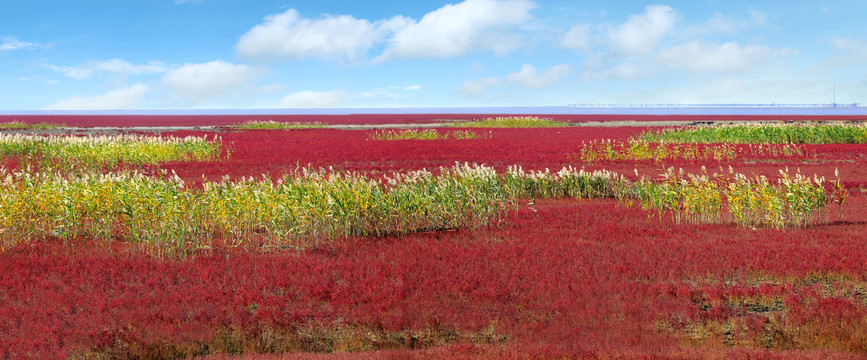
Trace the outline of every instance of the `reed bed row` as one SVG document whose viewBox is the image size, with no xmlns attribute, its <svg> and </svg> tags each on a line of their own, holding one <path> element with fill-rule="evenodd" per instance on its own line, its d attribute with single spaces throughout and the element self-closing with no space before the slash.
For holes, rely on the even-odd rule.
<svg viewBox="0 0 867 360">
<path fill-rule="evenodd" d="M 763 176 L 749 177 L 743 174 L 735 173 L 730 169 L 728 174 L 688 174 L 669 168 L 658 182 L 643 176 L 633 184 L 633 195 L 645 209 L 652 209 L 664 214 L 672 214 L 677 222 L 696 223 L 734 223 L 741 226 L 782 228 L 792 226 L 806 226 L 824 221 L 828 218 L 828 205 L 836 202 L 841 210 L 848 193 L 842 186 L 839 179 L 826 181 L 824 177 L 807 177 L 796 171 L 793 175 L 788 169 L 780 170 L 778 179 L 774 182 Z"/>
<path fill-rule="evenodd" d="M 609 183 L 626 181 L 611 173 L 566 169 L 554 174 L 547 172 L 524 172 L 518 168 L 511 169 L 502 177 L 492 168 L 481 165 L 458 164 L 441 170 L 437 176 L 426 170 L 394 174 L 377 182 L 357 174 L 303 169 L 278 181 L 249 179 L 204 183 L 201 189 L 188 187 L 177 176 L 151 177 L 135 172 L 68 177 L 60 174 L 31 174 L 20 171 L 5 171 L 0 193 L 0 243 L 7 247 L 25 239 L 52 237 L 71 239 L 79 237 L 118 238 L 148 246 L 161 252 L 184 254 L 195 249 L 212 246 L 214 238 L 237 244 L 268 247 L 307 248 L 335 238 L 354 236 L 384 236 L 411 232 L 484 226 L 503 220 L 507 210 L 517 197 L 603 197 L 614 196 Z"/>
<path fill-rule="evenodd" d="M 10 122 L 0 123 L 0 130 L 39 130 L 56 129 L 61 128 L 66 126 L 65 124 L 45 123 L 46 122 L 33 124 L 17 121 Z"/>
<path fill-rule="evenodd" d="M 510 199 L 527 199 L 546 198 L 550 199 L 563 198 L 615 198 L 620 199 L 628 197 L 630 193 L 630 182 L 623 176 L 614 172 L 603 170 L 589 171 L 582 169 L 576 169 L 570 166 L 565 167 L 555 173 L 546 168 L 544 171 L 525 171 L 519 166 L 510 166 L 500 179 L 502 187 Z"/>
<path fill-rule="evenodd" d="M 434 129 L 426 129 L 424 130 L 386 130 L 374 132 L 369 135 L 369 140 L 384 140 L 388 141 L 399 140 L 436 140 L 457 139 L 461 140 L 470 139 L 478 139 L 485 136 L 469 130 L 447 131 L 438 131 Z"/>
<path fill-rule="evenodd" d="M 154 178 L 137 173 L 90 175 L 67 178 L 57 175 L 8 172 L 0 190 L 0 236 L 6 247 L 26 238 L 57 237 L 61 238 L 92 237 L 104 239 L 120 238 L 155 249 L 159 252 L 185 254 L 194 249 L 211 246 L 212 240 L 218 238 L 237 245 L 248 243 L 270 247 L 307 248 L 330 238 L 348 236 L 377 236 L 415 231 L 477 226 L 498 220 L 506 198 L 496 191 L 496 173 L 484 167 L 461 168 L 455 167 L 437 177 L 423 171 L 396 176 L 384 184 L 353 174 L 303 170 L 278 182 L 248 179 L 204 184 L 202 189 L 190 189 L 177 177 Z"/>
<path fill-rule="evenodd" d="M 761 124 L 755 125 L 747 124 L 745 125 L 732 125 L 705 127 L 673 128 L 643 134 L 640 139 L 652 142 L 679 143 L 778 143 L 822 144 L 843 143 L 867 143 L 867 127 L 863 124 L 843 124 L 839 125 L 831 124 L 797 125 L 775 124 L 776 125 Z"/>
<path fill-rule="evenodd" d="M 645 208 L 675 215 L 678 221 L 723 223 L 732 222 L 745 226 L 804 226 L 821 221 L 827 205 L 832 201 L 843 202 L 845 195 L 837 182 L 839 194 L 828 193 L 824 179 L 808 179 L 798 174 L 791 176 L 786 171 L 778 182 L 732 174 L 728 177 L 676 175 L 670 170 L 660 182 L 644 178 L 633 182 L 614 172 L 565 168 L 558 171 L 525 171 L 519 167 L 511 167 L 502 175 L 483 165 L 458 164 L 449 168 L 441 168 L 438 175 L 425 170 L 391 175 L 380 180 L 373 180 L 358 174 L 321 170 L 300 169 L 276 182 L 269 179 L 207 182 L 200 188 L 189 187 L 177 176 L 151 177 L 135 172 L 112 174 L 65 176 L 61 174 L 2 170 L 0 188 L 0 249 L 28 239 L 93 237 L 101 239 L 120 239 L 142 245 L 160 254 L 187 254 L 194 250 L 213 246 L 215 240 L 246 247 L 305 249 L 342 237 L 394 235 L 420 231 L 478 227 L 500 222 L 519 199 L 554 198 L 617 198 L 629 204 L 638 199 Z"/>
<path fill-rule="evenodd" d="M 327 125 L 317 122 L 279 122 L 271 120 L 264 121 L 254 120 L 230 126 L 235 129 L 244 130 L 279 130 L 302 129 L 308 129 L 323 128 Z"/>
<path fill-rule="evenodd" d="M 699 161 L 728 161 L 738 159 L 773 159 L 799 157 L 805 157 L 810 152 L 803 145 L 793 144 L 751 144 L 739 145 L 727 143 L 718 144 L 666 143 L 654 143 L 641 139 L 630 139 L 625 142 L 608 139 L 583 143 L 580 150 L 574 157 L 581 162 L 617 161 L 656 161 L 676 160 Z"/>
<path fill-rule="evenodd" d="M 569 125 L 564 122 L 558 121 L 548 118 L 543 118 L 532 116 L 515 116 L 511 117 L 500 117 L 451 123 L 450 126 L 457 127 L 473 127 L 496 128 L 536 128 L 559 127 L 565 127 Z"/>
<path fill-rule="evenodd" d="M 195 137 L 161 137 L 138 135 L 104 136 L 43 136 L 16 134 L 0 134 L 0 157 L 23 157 L 26 161 L 38 163 L 43 170 L 98 169 L 115 167 L 122 163 L 135 165 L 152 164 L 170 161 L 202 161 L 218 159 L 222 146 L 219 138 Z"/>
</svg>

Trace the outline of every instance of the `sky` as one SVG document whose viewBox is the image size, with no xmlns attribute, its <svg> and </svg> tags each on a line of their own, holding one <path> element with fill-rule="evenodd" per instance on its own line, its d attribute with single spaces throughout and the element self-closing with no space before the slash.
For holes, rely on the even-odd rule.
<svg viewBox="0 0 867 360">
<path fill-rule="evenodd" d="M 441 1 L 261 0 L 81 0 L 0 0 L 0 110 L 293 108 L 555 106 L 570 104 L 823 103 L 867 103 L 867 26 L 862 25 L 867 3 L 861 0 L 745 1 L 738 0 L 642 1 L 488 0 Z"/>
</svg>

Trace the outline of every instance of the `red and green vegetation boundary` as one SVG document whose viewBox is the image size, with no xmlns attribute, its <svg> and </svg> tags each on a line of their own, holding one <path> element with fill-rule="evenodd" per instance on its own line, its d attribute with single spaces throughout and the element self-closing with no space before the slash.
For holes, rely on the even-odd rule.
<svg viewBox="0 0 867 360">
<path fill-rule="evenodd" d="M 397 124 L 420 123 L 437 123 L 443 120 L 470 120 L 491 117 L 509 117 L 515 114 L 350 114 L 346 115 L 0 115 L 0 123 L 19 122 L 31 124 L 40 123 L 60 123 L 77 127 L 93 127 L 110 126 L 114 127 L 149 126 L 227 126 L 252 121 L 272 121 L 293 123 L 315 122 L 325 124 Z M 526 116 L 537 116 L 565 122 L 609 121 L 687 121 L 691 122 L 722 121 L 754 121 L 759 120 L 784 122 L 789 121 L 862 121 L 867 119 L 862 115 L 819 116 L 805 115 L 782 115 L 766 116 L 744 115 L 571 115 L 545 114 L 526 114 Z"/>
<path fill-rule="evenodd" d="M 220 134 L 222 151 L 217 157 L 134 165 L 143 178 L 174 184 L 179 198 L 202 192 L 209 186 L 243 185 L 237 198 L 244 203 L 265 192 L 263 186 L 303 170 L 321 179 L 357 171 L 364 184 L 388 184 L 394 170 L 406 176 L 413 170 L 429 169 L 432 180 L 457 161 L 485 164 L 502 179 L 513 163 L 527 169 L 500 199 L 511 199 L 487 226 L 420 227 L 421 232 L 365 234 L 353 233 L 292 250 L 238 246 L 237 240 L 266 237 L 268 232 L 255 229 L 234 238 L 221 230 L 207 246 L 191 247 L 185 257 L 160 257 L 128 240 L 121 220 L 103 234 L 60 227 L 36 236 L 12 237 L 0 257 L 0 358 L 230 358 L 270 359 L 324 353 L 323 357 L 470 358 L 863 358 L 867 348 L 867 274 L 867 195 L 867 144 L 811 144 L 792 146 L 803 152 L 736 152 L 752 145 L 736 145 L 734 158 L 686 157 L 680 149 L 664 149 L 675 156 L 577 158 L 586 144 L 607 139 L 624 143 L 647 128 L 566 128 L 468 130 L 491 136 L 474 139 L 371 141 L 372 131 L 311 130 L 230 132 Z M 568 166 L 589 172 L 605 169 L 622 175 L 633 187 L 632 197 L 591 199 L 562 193 L 556 170 Z M 70 209 L 98 214 L 99 198 L 76 184 L 105 176 L 121 178 L 116 169 L 75 167 L 30 177 L 30 184 L 42 184 L 37 176 L 64 178 L 68 187 L 53 198 L 93 198 L 93 202 L 69 201 Z M 788 201 L 781 218 L 732 208 L 731 195 L 746 200 L 735 205 L 774 210 Z M 2 159 L 12 172 L 30 173 L 20 155 Z M 139 208 L 172 210 L 169 198 Z M 24 180 L 9 173 L 4 186 L 18 189 Z M 160 221 L 159 216 L 132 216 L 132 221 Z M 826 205 L 817 211 L 797 212 L 811 203 Z M 777 229 L 775 218 L 797 225 Z M 497 194 L 493 186 L 475 194 Z M 204 133 L 166 134 L 173 138 Z M 637 188 L 659 200 L 650 202 Z M 124 220 L 119 212 L 105 219 Z M 730 214 L 745 215 L 742 223 Z M 64 209 L 63 200 L 52 211 Z"/>
<path fill-rule="evenodd" d="M 184 261 L 161 261 L 123 249 L 79 242 L 65 245 L 59 240 L 23 245 L 0 254 L 0 297 L 0 347 L 7 357 L 64 358 L 77 354 L 112 354 L 116 357 L 177 358 L 196 354 L 283 351 L 354 351 L 395 348 L 426 348 L 449 343 L 492 344 L 507 348 L 511 356 L 536 351 L 553 356 L 635 357 L 686 354 L 703 357 L 741 353 L 756 357 L 848 358 L 867 351 L 863 329 L 867 320 L 867 267 L 862 228 L 845 223 L 800 230 L 747 229 L 727 225 L 662 225 L 637 208 L 621 207 L 609 199 L 580 202 L 541 202 L 516 214 L 505 226 L 472 230 L 433 232 L 379 240 L 355 239 L 304 253 L 261 254 L 216 249 Z"/>
</svg>

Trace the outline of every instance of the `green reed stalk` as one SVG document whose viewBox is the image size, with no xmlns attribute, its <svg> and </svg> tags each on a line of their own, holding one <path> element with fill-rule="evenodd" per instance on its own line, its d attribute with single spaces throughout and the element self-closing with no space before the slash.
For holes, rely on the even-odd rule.
<svg viewBox="0 0 867 360">
<path fill-rule="evenodd" d="M 626 141 L 615 141 L 608 139 L 583 142 L 580 150 L 575 156 L 577 160 L 584 162 L 615 161 L 653 161 L 658 162 L 670 160 L 711 161 L 728 161 L 738 159 L 761 158 L 777 158 L 783 156 L 803 156 L 809 152 L 803 145 L 793 144 L 751 144 L 738 146 L 728 143 L 699 144 L 687 143 L 654 143 L 641 139 L 630 139 Z"/>
<path fill-rule="evenodd" d="M 39 130 L 56 129 L 61 128 L 66 126 L 65 124 L 45 123 L 38 123 L 32 124 L 16 121 L 11 121 L 13 122 L 0 123 L 0 130 Z"/>
<path fill-rule="evenodd" d="M 37 162 L 45 170 L 67 170 L 79 168 L 90 169 L 113 168 L 122 163 L 135 165 L 152 164 L 169 161 L 204 161 L 216 159 L 220 154 L 221 144 L 219 138 L 208 139 L 207 137 L 186 137 L 182 138 L 135 135 L 107 136 L 45 136 L 0 134 L 0 156 L 24 156 L 26 161 Z"/>
<path fill-rule="evenodd" d="M 483 137 L 473 131 L 468 130 L 458 131 L 438 131 L 434 129 L 426 129 L 424 130 L 386 130 L 374 132 L 369 135 L 370 140 L 384 141 L 405 140 L 435 140 L 458 139 L 462 140 L 467 139 L 477 139 Z"/>
<path fill-rule="evenodd" d="M 474 127 L 497 128 L 531 128 L 554 127 L 567 127 L 567 123 L 547 118 L 543 118 L 530 116 L 518 116 L 514 117 L 501 117 L 451 123 L 447 126 L 458 127 Z"/>
<path fill-rule="evenodd" d="M 705 174 L 698 175 L 677 173 L 670 167 L 659 181 L 653 181 L 645 177 L 640 178 L 633 187 L 635 197 L 639 199 L 644 208 L 672 214 L 677 222 L 698 223 L 718 223 L 733 222 L 741 226 L 782 228 L 792 226 L 805 226 L 820 222 L 827 217 L 827 205 L 833 202 L 842 204 L 847 195 L 845 191 L 831 192 L 826 189 L 824 178 L 809 178 L 797 173 L 793 175 L 787 170 L 780 170 L 780 177 L 775 183 L 762 176 L 749 177 L 731 172 L 727 175 Z"/>
<path fill-rule="evenodd" d="M 644 177 L 633 183 L 618 174 L 604 170 L 591 172 L 569 167 L 557 171 L 525 171 L 519 167 L 510 167 L 502 176 L 490 167 L 466 163 L 440 169 L 438 176 L 426 170 L 393 174 L 377 182 L 358 174 L 301 168 L 277 181 L 247 178 L 235 181 L 205 182 L 201 188 L 191 188 L 175 175 L 152 177 L 136 172 L 113 174 L 93 174 L 33 173 L 0 169 L 0 249 L 22 242 L 45 237 L 119 239 L 144 246 L 160 254 L 187 254 L 197 249 L 211 247 L 215 238 L 237 246 L 304 249 L 320 245 L 341 237 L 398 235 L 412 232 L 485 226 L 503 221 L 506 212 L 520 199 L 555 198 L 615 198 L 627 203 L 637 199 L 647 209 L 674 214 L 676 221 L 694 223 L 735 223 L 742 226 L 804 226 L 821 221 L 830 202 L 843 202 L 846 193 L 826 192 L 825 179 L 783 172 L 775 184 L 763 177 L 749 178 L 740 174 L 717 175 L 676 173 L 670 168 L 658 182 Z"/>
<path fill-rule="evenodd" d="M 279 122 L 271 120 L 265 121 L 254 120 L 252 121 L 248 121 L 240 124 L 232 125 L 231 128 L 245 130 L 280 130 L 303 129 L 310 129 L 325 128 L 327 125 L 317 122 Z"/>
<path fill-rule="evenodd" d="M 867 127 L 863 124 L 830 125 L 826 124 L 808 125 L 762 125 L 733 125 L 702 127 L 673 128 L 655 132 L 645 133 L 639 137 L 643 140 L 653 142 L 678 143 L 774 143 L 778 144 L 787 143 L 815 144 L 850 143 L 867 143 Z"/>
</svg>

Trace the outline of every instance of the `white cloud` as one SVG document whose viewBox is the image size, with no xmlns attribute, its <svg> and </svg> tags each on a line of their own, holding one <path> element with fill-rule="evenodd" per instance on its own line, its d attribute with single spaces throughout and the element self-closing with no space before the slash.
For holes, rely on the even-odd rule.
<svg viewBox="0 0 867 360">
<path fill-rule="evenodd" d="M 408 20 L 399 16 L 383 21 L 373 22 L 348 15 L 335 16 L 325 15 L 318 19 L 303 19 L 296 10 L 290 9 L 283 13 L 266 17 L 263 23 L 256 26 L 241 37 L 235 48 L 238 54 L 243 58 L 256 59 L 290 58 L 297 59 L 312 57 L 331 59 L 331 58 L 355 60 L 364 56 L 376 43 L 381 42 L 390 31 L 405 26 Z"/>
<path fill-rule="evenodd" d="M 55 85 L 59 82 L 57 81 L 58 80 L 41 77 L 37 77 L 21 76 L 22 77 L 17 77 L 16 80 L 23 81 L 31 81 L 43 83 L 49 85 Z"/>
<path fill-rule="evenodd" d="M 617 55 L 623 56 L 642 55 L 650 53 L 674 27 L 677 16 L 676 12 L 671 7 L 662 5 L 652 5 L 646 7 L 644 13 L 640 15 L 631 15 L 626 22 L 608 31 L 610 42 L 610 49 Z"/>
<path fill-rule="evenodd" d="M 40 47 L 41 45 L 37 43 L 30 42 L 26 42 L 19 40 L 13 36 L 4 36 L 0 41 L 0 51 L 9 51 L 27 49 L 32 49 Z"/>
<path fill-rule="evenodd" d="M 519 86 L 530 89 L 538 89 L 550 87 L 559 81 L 564 77 L 572 73 L 572 69 L 570 65 L 564 64 L 553 66 L 541 72 L 533 66 L 529 64 L 524 64 L 519 71 L 510 74 L 506 76 L 505 80 L 497 77 L 490 77 L 468 80 L 461 84 L 455 91 L 473 98 L 478 98 L 484 95 L 489 89 L 502 87 L 511 84 L 516 84 Z"/>
<path fill-rule="evenodd" d="M 857 39 L 837 37 L 833 37 L 828 41 L 832 46 L 838 50 L 847 51 L 851 51 L 861 49 L 863 49 L 866 44 L 867 46 L 867 41 L 861 39 Z"/>
<path fill-rule="evenodd" d="M 693 82 L 680 86 L 663 87 L 646 97 L 652 102 L 666 103 L 670 102 L 695 103 L 819 103 L 832 101 L 832 83 L 823 78 L 803 77 L 792 77 L 788 71 L 769 75 L 761 74 L 755 76 L 733 77 L 722 77 Z M 855 82 L 837 83 L 837 99 L 839 103 L 851 103 L 867 94 L 862 87 L 858 86 Z"/>
<path fill-rule="evenodd" d="M 549 87 L 553 85 L 565 76 L 569 75 L 572 71 L 570 65 L 564 64 L 553 66 L 540 73 L 534 66 L 525 63 L 519 71 L 508 75 L 507 80 L 510 82 L 516 83 L 526 88 L 536 89 Z"/>
<path fill-rule="evenodd" d="M 140 83 L 113 90 L 103 94 L 92 96 L 76 96 L 63 100 L 54 103 L 45 107 L 47 109 L 71 110 L 88 109 L 125 109 L 138 107 L 145 93 L 149 91 L 149 87 Z"/>
<path fill-rule="evenodd" d="M 767 15 L 764 13 L 753 8 L 752 7 L 749 11 L 751 15 L 748 25 L 758 27 L 767 25 Z"/>
<path fill-rule="evenodd" d="M 314 58 L 356 61 L 365 59 L 369 51 L 381 46 L 386 48 L 376 61 L 409 58 L 443 58 L 460 56 L 475 50 L 492 51 L 498 54 L 505 54 L 520 45 L 521 39 L 513 28 L 526 22 L 531 18 L 529 11 L 536 6 L 531 0 L 466 0 L 460 3 L 446 5 L 425 15 L 419 21 L 398 15 L 389 19 L 374 21 L 356 18 L 350 15 L 324 15 L 316 19 L 303 18 L 294 8 L 283 13 L 267 16 L 263 22 L 242 35 L 235 48 L 239 56 L 248 59 L 299 59 Z"/>
<path fill-rule="evenodd" d="M 604 73 L 605 77 L 620 80 L 631 80 L 639 78 L 645 75 L 645 71 L 643 71 L 641 67 L 631 63 L 622 63 L 609 70 Z"/>
<path fill-rule="evenodd" d="M 271 93 L 283 90 L 285 88 L 277 83 L 273 83 L 273 84 L 268 85 L 257 88 L 255 91 L 259 93 Z"/>
<path fill-rule="evenodd" d="M 471 97 L 478 97 L 482 95 L 487 89 L 500 86 L 502 84 L 502 80 L 498 78 L 494 77 L 489 77 L 473 80 L 468 80 L 463 83 L 457 90 L 458 92 L 462 93 Z"/>
<path fill-rule="evenodd" d="M 749 11 L 750 15 L 750 19 L 738 19 L 730 15 L 726 15 L 716 12 L 712 18 L 700 24 L 689 26 L 683 30 L 683 34 L 692 37 L 698 37 L 719 34 L 738 34 L 741 30 L 745 29 L 762 27 L 767 25 L 767 15 L 760 11 L 751 8 Z"/>
<path fill-rule="evenodd" d="M 400 98 L 407 98 L 415 95 L 410 92 L 416 92 L 422 90 L 422 85 L 411 85 L 405 87 L 395 86 L 391 86 L 379 88 L 370 91 L 359 93 L 358 96 L 365 98 L 389 98 L 393 99 Z"/>
<path fill-rule="evenodd" d="M 336 107 L 342 104 L 346 96 L 346 92 L 342 90 L 326 91 L 312 91 L 307 90 L 288 94 L 279 101 L 278 106 L 285 108 L 321 108 Z"/>
<path fill-rule="evenodd" d="M 61 72 L 68 77 L 78 80 L 88 79 L 101 72 L 127 75 L 154 74 L 165 72 L 167 69 L 164 63 L 153 61 L 146 64 L 136 65 L 120 59 L 113 59 L 105 61 L 93 61 L 74 67 L 49 65 L 49 68 L 57 72 Z"/>
<path fill-rule="evenodd" d="M 560 46 L 564 48 L 575 49 L 585 51 L 589 49 L 591 45 L 590 36 L 590 26 L 585 24 L 574 26 L 561 38 Z"/>
<path fill-rule="evenodd" d="M 833 70 L 857 66 L 864 67 L 867 63 L 867 38 L 833 37 L 828 41 L 831 46 L 837 50 L 837 54 L 831 56 L 817 64 L 821 67 Z"/>
<path fill-rule="evenodd" d="M 750 69 L 765 62 L 776 51 L 765 45 L 748 45 L 742 46 L 735 42 L 729 42 L 721 44 L 700 40 L 696 40 L 668 48 L 661 51 L 659 58 L 662 62 L 673 68 L 701 72 L 705 71 L 714 72 L 736 72 Z"/>
<path fill-rule="evenodd" d="M 178 92 L 186 98 L 194 102 L 199 102 L 236 90 L 259 74 L 258 69 L 242 64 L 232 64 L 217 60 L 206 63 L 194 64 L 189 63 L 176 69 L 169 71 L 163 76 L 162 81 L 168 87 Z"/>
<path fill-rule="evenodd" d="M 443 58 L 460 56 L 470 52 L 479 50 L 492 51 L 498 54 L 505 54 L 520 45 L 520 36 L 508 30 L 531 19 L 530 11 L 536 6 L 531 0 L 466 0 L 457 4 L 449 4 L 427 14 L 417 22 L 412 22 L 398 31 L 389 40 L 390 45 L 378 60 L 409 58 Z"/>
<path fill-rule="evenodd" d="M 707 31 L 712 32 L 718 32 L 727 33 L 731 34 L 736 33 L 739 27 L 734 19 L 730 16 L 726 16 L 720 13 L 715 13 L 714 17 L 704 23 L 702 27 Z"/>
</svg>

